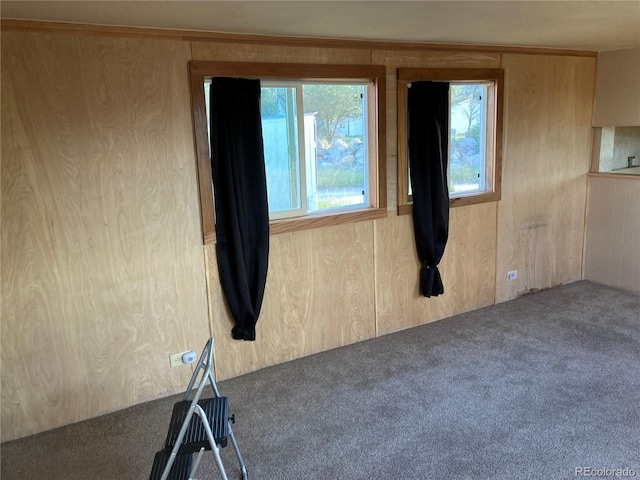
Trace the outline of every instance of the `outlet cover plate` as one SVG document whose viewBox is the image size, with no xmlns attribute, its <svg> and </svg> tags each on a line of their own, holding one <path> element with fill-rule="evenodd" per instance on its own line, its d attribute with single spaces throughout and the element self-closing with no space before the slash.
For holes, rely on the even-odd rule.
<svg viewBox="0 0 640 480">
<path fill-rule="evenodd" d="M 182 357 L 185 353 L 189 353 L 189 351 L 186 351 L 174 354 L 173 354 L 169 356 L 170 362 L 170 366 L 173 367 L 171 368 L 180 366 L 185 364 L 183 363 Z"/>
</svg>

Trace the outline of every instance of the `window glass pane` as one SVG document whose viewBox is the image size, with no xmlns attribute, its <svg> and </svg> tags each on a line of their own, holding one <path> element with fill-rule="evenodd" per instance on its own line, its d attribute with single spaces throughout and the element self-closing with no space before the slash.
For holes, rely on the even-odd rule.
<svg viewBox="0 0 640 480">
<path fill-rule="evenodd" d="M 305 84 L 290 82 L 262 82 L 261 95 L 261 115 L 269 211 L 273 218 L 291 217 L 329 209 L 368 205 L 368 117 L 366 97 L 367 84 Z M 207 113 L 207 125 L 209 125 L 208 86 L 205 90 Z"/>
<path fill-rule="evenodd" d="M 298 112 L 296 98 L 296 87 L 261 88 L 261 110 L 265 163 L 269 208 L 270 212 L 278 212 L 297 209 L 301 208 L 300 199 L 300 163 L 298 131 Z"/>
<path fill-rule="evenodd" d="M 449 158 L 449 187 L 451 196 L 485 190 L 486 117 L 487 93 L 487 86 L 482 84 L 451 84 L 450 93 L 450 135 Z"/>
<path fill-rule="evenodd" d="M 309 211 L 315 211 L 334 208 L 364 205 L 368 203 L 367 191 L 368 179 L 367 124 L 366 85 L 310 84 L 303 85 L 305 155 L 307 159 L 306 189 L 307 193 L 307 207 Z"/>
</svg>

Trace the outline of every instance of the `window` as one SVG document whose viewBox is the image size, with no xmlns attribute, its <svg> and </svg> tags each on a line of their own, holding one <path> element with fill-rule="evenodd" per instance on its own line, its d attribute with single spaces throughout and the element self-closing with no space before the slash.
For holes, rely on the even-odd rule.
<svg viewBox="0 0 640 480">
<path fill-rule="evenodd" d="M 450 86 L 450 122 L 449 157 L 449 186 L 450 196 L 458 196 L 487 190 L 486 171 L 487 141 L 487 100 L 488 90 L 494 88 L 495 83 L 471 83 L 467 84 L 452 82 Z"/>
<path fill-rule="evenodd" d="M 411 193 L 407 146 L 407 91 L 412 81 L 428 80 L 435 81 L 446 81 L 450 83 L 449 120 L 449 148 L 448 173 L 450 202 L 452 206 L 500 200 L 501 147 L 502 129 L 502 97 L 503 71 L 495 69 L 400 69 L 398 75 L 398 207 L 399 213 L 408 213 L 411 208 Z"/>
<path fill-rule="evenodd" d="M 215 239 L 213 215 L 213 193 L 210 179 L 208 123 L 208 84 L 214 75 L 261 79 L 261 112 L 271 232 L 275 233 L 386 216 L 384 145 L 384 91 L 385 67 L 364 66 L 297 65 L 190 62 L 191 82 L 203 229 L 205 233 L 205 244 Z"/>
</svg>

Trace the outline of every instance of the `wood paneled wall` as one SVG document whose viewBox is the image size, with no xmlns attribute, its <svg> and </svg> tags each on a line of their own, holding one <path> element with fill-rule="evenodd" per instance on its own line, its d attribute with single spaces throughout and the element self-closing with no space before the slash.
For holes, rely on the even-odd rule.
<svg viewBox="0 0 640 480">
<path fill-rule="evenodd" d="M 167 355 L 189 348 L 199 350 L 209 334 L 216 336 L 216 370 L 219 378 L 227 378 L 270 365 L 421 324 L 516 297 L 532 288 L 543 288 L 578 279 L 580 275 L 595 58 L 579 55 L 502 54 L 498 52 L 359 48 L 330 48 L 173 39 L 150 39 L 64 32 L 2 31 L 2 439 L 7 440 L 93 416 L 177 391 L 186 385 L 188 368 L 169 369 Z M 222 296 L 213 246 L 202 247 L 186 62 L 190 60 L 378 64 L 387 66 L 387 119 L 388 217 L 306 231 L 272 235 L 268 281 L 256 343 L 231 341 L 231 322 Z M 417 288 L 418 271 L 410 216 L 396 216 L 396 67 L 506 67 L 506 95 L 502 202 L 453 208 L 449 243 L 441 267 L 446 293 L 439 298 L 420 299 Z M 508 285 L 501 277 L 510 269 L 519 269 L 519 281 Z"/>
<path fill-rule="evenodd" d="M 450 236 L 439 268 L 445 288 L 445 294 L 427 299 L 419 295 L 419 265 L 415 248 L 411 215 L 395 216 L 376 221 L 376 266 L 377 332 L 381 335 L 419 325 L 493 304 L 495 293 L 496 211 L 495 202 L 452 209 L 450 213 Z"/>
<path fill-rule="evenodd" d="M 528 291 L 547 288 L 581 279 L 586 192 L 586 173 L 589 167 L 591 139 L 591 123 L 594 89 L 595 59 L 590 58 L 539 56 L 504 54 L 502 61 L 505 72 L 505 101 L 502 200 L 498 205 L 498 227 L 496 297 L 498 302 L 508 300 Z M 507 271 L 518 270 L 518 279 L 507 280 Z"/>
<path fill-rule="evenodd" d="M 2 439 L 7 440 L 67 424 L 176 392 L 189 381 L 189 368 L 170 369 L 167 355 L 189 349 L 201 350 L 208 335 L 204 255 L 202 251 L 187 72 L 190 51 L 188 42 L 2 31 Z"/>
<path fill-rule="evenodd" d="M 212 315 L 212 329 L 216 338 L 216 373 L 221 380 L 264 367 L 375 337 L 374 261 L 373 256 L 374 238 L 372 221 L 356 223 L 275 235 L 271 236 L 269 269 L 262 311 L 257 327 L 256 342 L 240 342 L 232 339 L 230 333 L 233 324 L 227 312 L 219 282 L 214 246 L 206 245 Z"/>
</svg>

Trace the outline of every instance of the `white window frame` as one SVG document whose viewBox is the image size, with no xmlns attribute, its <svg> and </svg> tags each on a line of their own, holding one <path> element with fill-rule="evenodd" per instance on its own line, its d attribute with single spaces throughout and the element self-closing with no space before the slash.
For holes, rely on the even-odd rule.
<svg viewBox="0 0 640 480">
<path fill-rule="evenodd" d="M 295 88 L 296 92 L 297 125 L 299 162 L 300 168 L 298 173 L 300 185 L 300 207 L 294 209 L 269 212 L 270 220 L 301 217 L 309 215 L 328 213 L 337 213 L 358 208 L 371 208 L 369 183 L 370 169 L 369 163 L 375 159 L 371 157 L 368 146 L 369 138 L 369 128 L 363 128 L 363 142 L 365 146 L 367 155 L 364 173 L 364 198 L 362 204 L 358 204 L 313 210 L 309 210 L 307 201 L 309 192 L 315 190 L 314 185 L 315 181 L 314 176 L 313 166 L 307 162 L 307 153 L 309 146 L 306 141 L 306 136 L 304 128 L 304 85 L 314 85 L 323 84 L 338 85 L 371 86 L 370 82 L 366 82 L 354 80 L 318 81 L 288 81 L 262 80 L 260 88 Z M 363 111 L 362 116 L 365 123 L 368 116 L 369 103 L 365 97 L 363 104 Z"/>
</svg>

